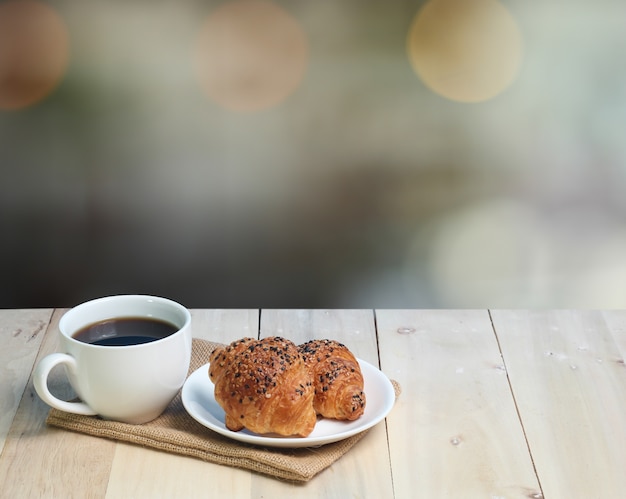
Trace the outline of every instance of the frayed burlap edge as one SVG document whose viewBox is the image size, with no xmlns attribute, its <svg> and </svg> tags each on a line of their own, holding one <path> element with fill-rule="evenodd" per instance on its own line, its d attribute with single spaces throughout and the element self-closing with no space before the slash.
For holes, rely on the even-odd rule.
<svg viewBox="0 0 626 499">
<path fill-rule="evenodd" d="M 179 393 L 162 415 L 150 422 L 140 425 L 136 425 L 104 420 L 98 417 L 77 415 L 51 409 L 46 420 L 48 425 L 99 437 L 143 446 L 175 454 L 194 457 L 208 462 L 245 469 L 288 481 L 306 482 L 338 460 L 366 435 L 366 431 L 340 441 L 315 448 L 284 449 L 280 448 L 266 448 L 246 444 L 233 440 L 209 430 L 189 416 L 185 410 Z M 190 373 L 208 362 L 209 355 L 219 344 L 194 338 Z M 392 380 L 397 397 L 400 393 L 400 385 Z"/>
</svg>

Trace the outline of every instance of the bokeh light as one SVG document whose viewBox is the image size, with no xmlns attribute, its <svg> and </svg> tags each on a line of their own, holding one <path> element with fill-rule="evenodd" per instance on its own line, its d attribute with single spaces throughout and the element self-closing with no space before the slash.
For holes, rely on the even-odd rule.
<svg viewBox="0 0 626 499">
<path fill-rule="evenodd" d="M 16 0 L 0 4 L 0 109 L 14 110 L 26 107 L 40 101 L 51 93 L 57 86 L 63 77 L 68 66 L 69 37 L 65 22 L 54 9 L 44 3 L 28 0 Z"/>
<path fill-rule="evenodd" d="M 429 277 L 442 303 L 456 303 L 459 307 L 496 306 L 513 303 L 531 303 L 536 299 L 539 303 L 544 295 L 546 283 L 542 280 L 546 270 L 544 266 L 551 251 L 542 244 L 545 240 L 541 225 L 533 211 L 522 203 L 506 198 L 497 198 L 468 206 L 439 219 L 431 236 L 428 260 Z M 411 264 L 411 257 L 409 252 L 409 269 Z"/>
<path fill-rule="evenodd" d="M 580 261 L 585 263 L 569 269 L 564 274 L 568 277 L 564 291 L 566 298 L 564 302 L 571 306 L 586 308 L 616 308 L 623 309 L 626 303 L 626 252 L 626 233 L 621 229 L 586 242 L 581 249 Z M 561 252 L 565 254 L 567 248 L 563 247 Z"/>
<path fill-rule="evenodd" d="M 522 37 L 515 20 L 507 9 L 498 0 L 431 0 L 418 12 L 413 21 L 407 39 L 407 50 L 412 66 L 425 85 L 438 94 L 455 101 L 466 102 L 480 102 L 494 97 L 510 86 L 518 74 L 522 60 Z"/>
<path fill-rule="evenodd" d="M 235 0 L 224 3 L 209 15 L 198 38 L 195 63 L 198 75 L 202 86 L 211 99 L 227 109 L 245 112 L 254 112 L 277 105 L 290 95 L 300 84 L 306 70 L 308 59 L 308 44 L 306 36 L 297 20 L 285 10 L 272 2 L 263 0 Z"/>
<path fill-rule="evenodd" d="M 133 291 L 166 295 L 193 307 L 291 308 L 623 307 L 626 302 L 626 134 L 625 5 L 616 1 L 572 2 L 564 16 L 563 1 L 427 0 L 420 2 L 290 2 L 262 0 L 211 0 L 200 2 L 34 2 L 0 1 L 0 91 L 3 103 L 25 111 L 0 112 L 0 307 L 66 306 L 100 295 Z M 34 60 L 48 64 L 68 51 L 52 49 L 70 34 L 70 71 L 31 77 L 42 66 L 26 67 L 8 37 L 23 37 L 49 35 Z M 39 26 L 31 32 L 9 15 L 16 9 L 40 12 L 38 19 L 56 19 L 58 38 Z M 25 109 L 34 84 L 63 83 Z"/>
</svg>

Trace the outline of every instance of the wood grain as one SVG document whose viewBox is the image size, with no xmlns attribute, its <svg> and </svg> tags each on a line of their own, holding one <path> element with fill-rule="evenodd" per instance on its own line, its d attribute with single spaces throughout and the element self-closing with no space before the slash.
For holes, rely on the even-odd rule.
<svg viewBox="0 0 626 499">
<path fill-rule="evenodd" d="M 387 449 L 385 424 L 381 422 L 349 452 L 331 466 L 305 485 L 291 487 L 291 492 L 284 483 L 261 476 L 254 477 L 253 486 L 255 497 L 291 497 L 290 493 L 298 497 L 324 498 L 369 497 L 392 497 L 393 492 L 390 472 L 390 464 Z M 261 317 L 261 337 L 280 335 L 299 344 L 310 339 L 328 338 L 337 340 L 347 345 L 356 356 L 378 366 L 376 335 L 373 312 L 368 310 L 263 310 Z"/>
<path fill-rule="evenodd" d="M 487 311 L 422 311 L 376 310 L 382 370 L 402 384 L 403 393 L 387 420 L 395 497 L 529 497 L 540 492 L 511 393 L 499 349 Z"/>
<path fill-rule="evenodd" d="M 626 488 L 626 371 L 620 351 L 602 313 L 591 311 L 492 311 L 492 317 L 506 362 L 513 390 L 545 497 L 622 497 Z M 624 325 L 623 312 L 619 322 Z"/>
<path fill-rule="evenodd" d="M 35 361 L 58 349 L 58 321 L 64 310 L 0 311 L 0 439 L 0 497 L 286 497 L 481 497 L 494 498 L 622 497 L 626 486 L 626 311 L 565 311 L 333 310 L 193 310 L 193 336 L 226 343 L 245 336 L 282 335 L 299 343 L 312 338 L 335 338 L 349 346 L 357 356 L 381 368 L 391 378 L 400 381 L 403 391 L 386 422 L 378 425 L 346 455 L 308 483 L 296 485 L 233 468 L 44 426 L 48 408 L 35 394 L 30 376 Z M 74 397 L 62 370 L 54 370 L 49 381 L 50 389 L 61 398 Z"/>
<path fill-rule="evenodd" d="M 46 427 L 44 422 L 50 408 L 37 397 L 30 378 L 26 390 L 22 398 L 7 438 L 0 462 L 0 497 L 75 497 L 78 491 L 88 491 L 94 497 L 103 497 L 105 493 L 115 446 L 113 442 L 94 438 L 84 435 Z M 55 310 L 41 347 L 37 360 L 50 353 L 58 351 L 58 320 L 65 310 Z M 69 399 L 75 396 L 61 369 L 54 369 L 49 378 L 49 384 L 51 391 L 61 398 Z"/>
<path fill-rule="evenodd" d="M 127 444 L 117 444 L 107 491 L 107 498 L 202 497 L 248 497 L 251 492 L 251 480 L 250 473 L 239 469 L 229 468 L 191 458 L 183 457 Z M 195 337 L 217 342 L 228 343 L 244 336 L 258 336 L 259 310 L 192 310 L 192 333 Z"/>
<path fill-rule="evenodd" d="M 17 410 L 44 336 L 52 315 L 52 309 L 35 309 L 33 310 L 0 310 L 0 450 L 1 454 L 10 427 Z"/>
<path fill-rule="evenodd" d="M 376 331 L 373 310 L 263 310 L 261 317 L 261 337 L 277 335 L 286 337 L 298 344 L 314 339 L 335 339 L 346 344 L 357 357 L 377 366 L 379 362 L 378 357 Z"/>
</svg>

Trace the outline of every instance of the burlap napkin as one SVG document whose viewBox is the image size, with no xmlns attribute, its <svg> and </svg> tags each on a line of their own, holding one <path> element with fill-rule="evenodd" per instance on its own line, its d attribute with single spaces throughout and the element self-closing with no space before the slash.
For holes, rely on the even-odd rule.
<svg viewBox="0 0 626 499">
<path fill-rule="evenodd" d="M 136 444 L 180 455 L 190 456 L 214 463 L 242 468 L 274 477 L 291 481 L 306 482 L 333 463 L 351 449 L 368 431 L 363 432 L 338 442 L 325 445 L 314 449 L 304 448 L 294 449 L 264 448 L 235 441 L 206 428 L 189 416 L 183 407 L 180 392 L 160 417 L 146 424 L 136 425 L 104 420 L 98 417 L 72 414 L 54 409 L 50 410 L 46 424 L 95 436 Z M 218 344 L 194 338 L 190 370 L 190 374 L 207 362 L 210 354 Z M 400 392 L 400 386 L 393 380 L 397 398 Z"/>
</svg>

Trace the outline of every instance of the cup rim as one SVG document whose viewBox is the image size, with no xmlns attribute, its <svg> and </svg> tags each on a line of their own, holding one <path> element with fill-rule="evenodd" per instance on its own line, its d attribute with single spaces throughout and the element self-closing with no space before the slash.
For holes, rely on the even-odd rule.
<svg viewBox="0 0 626 499">
<path fill-rule="evenodd" d="M 76 305 L 65 312 L 59 321 L 58 328 L 61 335 L 70 342 L 86 348 L 105 349 L 114 349 L 117 351 L 124 349 L 144 348 L 149 346 L 159 344 L 181 334 L 190 327 L 191 321 L 191 313 L 185 306 L 171 299 L 159 296 L 142 294 L 116 294 L 97 298 L 85 301 Z M 143 303 L 148 302 L 154 302 L 172 307 L 182 314 L 184 318 L 183 324 L 173 333 L 165 337 L 146 343 L 130 345 L 117 346 L 97 345 L 80 341 L 73 337 L 75 331 L 71 332 L 67 331 L 67 323 L 75 313 L 85 309 L 109 302 L 121 301 L 119 300 L 136 300 Z M 122 314 L 116 315 L 111 313 L 109 319 L 132 317 L 137 317 L 137 315 L 126 314 Z M 94 323 L 103 320 L 108 319 L 96 319 Z M 87 322 L 81 327 L 85 327 L 91 323 Z M 151 317 L 149 314 L 144 317 Z M 154 316 L 160 319 L 162 317 Z"/>
</svg>

